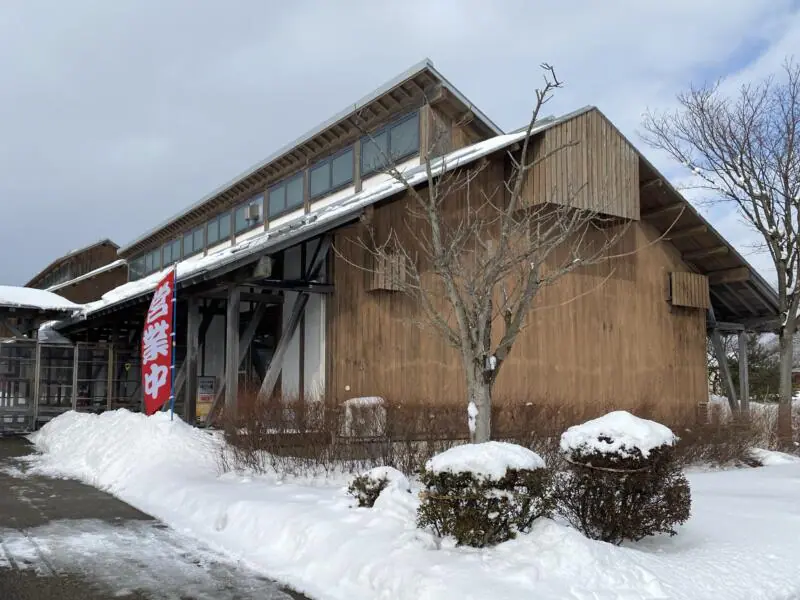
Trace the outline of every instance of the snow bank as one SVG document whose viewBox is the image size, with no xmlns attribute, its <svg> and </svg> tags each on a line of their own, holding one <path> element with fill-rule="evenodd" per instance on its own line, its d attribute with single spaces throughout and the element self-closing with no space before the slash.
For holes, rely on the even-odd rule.
<svg viewBox="0 0 800 600">
<path fill-rule="evenodd" d="M 588 452 L 594 451 L 605 454 L 620 454 L 627 457 L 627 452 L 637 447 L 646 458 L 652 450 L 663 445 L 673 445 L 677 438 L 669 428 L 656 422 L 639 418 L 625 411 L 615 411 L 580 425 L 573 426 L 561 435 L 560 447 L 563 452 L 577 451 Z"/>
<path fill-rule="evenodd" d="M 536 521 L 533 531 L 491 549 L 456 548 L 415 527 L 416 495 L 398 491 L 382 494 L 372 509 L 355 509 L 339 481 L 282 482 L 276 477 L 256 477 L 240 474 L 217 475 L 216 460 L 221 440 L 159 413 L 149 418 L 122 410 L 99 415 L 67 413 L 51 421 L 33 439 L 43 454 L 32 462 L 32 472 L 79 478 L 107 490 L 151 515 L 266 574 L 321 600 L 433 600 L 501 598 L 505 600 L 663 599 L 686 600 L 776 600 L 800 595 L 800 574 L 795 561 L 800 552 L 800 507 L 795 498 L 800 485 L 800 464 L 790 464 L 765 468 L 690 475 L 693 494 L 693 516 L 675 538 L 659 537 L 621 548 L 585 539 L 573 530 L 549 520 Z"/>
<path fill-rule="evenodd" d="M 467 444 L 454 447 L 433 457 L 426 462 L 425 469 L 437 473 L 464 473 L 469 472 L 492 479 L 501 479 L 508 469 L 527 469 L 531 470 L 545 467 L 545 462 L 538 454 L 524 447 L 512 443 L 490 441 L 478 444 Z"/>
</svg>

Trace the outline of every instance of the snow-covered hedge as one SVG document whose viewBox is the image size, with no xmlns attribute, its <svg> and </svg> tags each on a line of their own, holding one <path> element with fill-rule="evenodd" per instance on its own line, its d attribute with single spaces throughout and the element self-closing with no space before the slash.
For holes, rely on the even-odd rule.
<svg viewBox="0 0 800 600">
<path fill-rule="evenodd" d="M 420 481 L 425 485 L 417 515 L 418 527 L 430 529 L 439 536 L 453 536 L 458 544 L 479 547 L 491 546 L 514 538 L 518 532 L 528 531 L 536 518 L 551 514 L 553 506 L 549 474 L 541 457 L 524 447 L 502 442 L 486 442 L 455 447 L 431 458 L 420 472 Z"/>
<path fill-rule="evenodd" d="M 410 493 L 410 483 L 404 474 L 398 470 L 391 467 L 377 467 L 353 478 L 348 487 L 348 493 L 356 499 L 360 507 L 373 507 L 381 492 L 390 487 Z"/>
<path fill-rule="evenodd" d="M 617 544 L 625 540 L 636 540 L 659 533 L 676 534 L 674 526 L 688 520 L 690 512 L 690 489 L 675 456 L 676 436 L 664 425 L 636 417 L 624 411 L 617 411 L 567 430 L 561 437 L 561 450 L 565 454 L 567 469 L 557 479 L 556 492 L 559 512 L 575 527 L 591 538 Z"/>
</svg>

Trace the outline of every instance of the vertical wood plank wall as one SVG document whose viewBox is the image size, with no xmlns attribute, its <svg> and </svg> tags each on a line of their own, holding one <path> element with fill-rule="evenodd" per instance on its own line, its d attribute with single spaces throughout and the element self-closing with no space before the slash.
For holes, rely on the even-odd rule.
<svg viewBox="0 0 800 600">
<path fill-rule="evenodd" d="M 689 418 L 707 397 L 705 315 L 703 310 L 672 306 L 669 301 L 669 273 L 689 270 L 675 249 L 645 222 L 633 221 L 622 240 L 621 249 L 635 253 L 566 275 L 555 285 L 542 291 L 494 388 L 496 399 L 565 406 L 598 414 L 611 408 L 640 408 L 644 405 L 668 419 Z M 364 265 L 367 253 L 356 240 L 367 235 L 364 224 L 356 224 L 336 232 L 332 277 L 335 292 L 328 298 L 328 396 L 335 404 L 356 396 L 380 395 L 394 401 L 463 402 L 464 386 L 459 356 L 438 334 L 416 327 L 422 316 L 412 300 L 399 292 L 366 290 L 371 275 L 354 265 Z M 375 208 L 372 220 L 378 239 L 393 228 L 402 239 L 408 240 L 405 197 Z M 503 184 L 504 157 L 499 153 L 474 183 L 489 189 Z M 617 197 L 636 198 L 635 206 L 625 209 L 638 217 L 638 179 L 624 179 L 625 184 L 615 183 Z M 455 211 L 465 198 L 453 198 L 449 205 Z"/>
<path fill-rule="evenodd" d="M 537 162 L 531 170 L 526 187 L 528 201 L 534 204 L 550 202 L 571 205 L 609 215 L 636 220 L 640 218 L 638 191 L 638 156 L 635 149 L 627 142 L 610 122 L 598 110 L 590 110 L 552 128 L 537 137 L 533 150 L 533 159 Z"/>
<path fill-rule="evenodd" d="M 708 279 L 705 275 L 693 273 L 679 272 L 671 273 L 671 301 L 673 305 L 706 309 L 710 307 L 710 296 Z"/>
</svg>

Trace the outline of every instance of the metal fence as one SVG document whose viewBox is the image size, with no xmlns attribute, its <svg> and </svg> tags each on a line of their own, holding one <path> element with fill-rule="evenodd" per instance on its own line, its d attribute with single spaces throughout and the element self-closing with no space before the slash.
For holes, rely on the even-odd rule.
<svg viewBox="0 0 800 600">
<path fill-rule="evenodd" d="M 141 407 L 140 372 L 138 350 L 116 348 L 108 344 L 50 344 L 21 339 L 0 339 L 0 433 L 13 433 L 32 430 L 68 410 L 99 412 L 119 408 L 137 410 Z"/>
</svg>

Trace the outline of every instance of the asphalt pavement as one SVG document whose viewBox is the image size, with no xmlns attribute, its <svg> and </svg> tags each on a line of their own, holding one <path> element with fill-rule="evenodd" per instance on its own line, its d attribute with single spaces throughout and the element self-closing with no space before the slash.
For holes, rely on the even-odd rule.
<svg viewBox="0 0 800 600">
<path fill-rule="evenodd" d="M 303 600 L 303 596 L 287 589 L 234 561 L 228 560 L 203 544 L 177 532 L 106 493 L 72 480 L 47 478 L 27 474 L 24 457 L 34 450 L 23 438 L 0 438 L 0 600 Z"/>
</svg>

